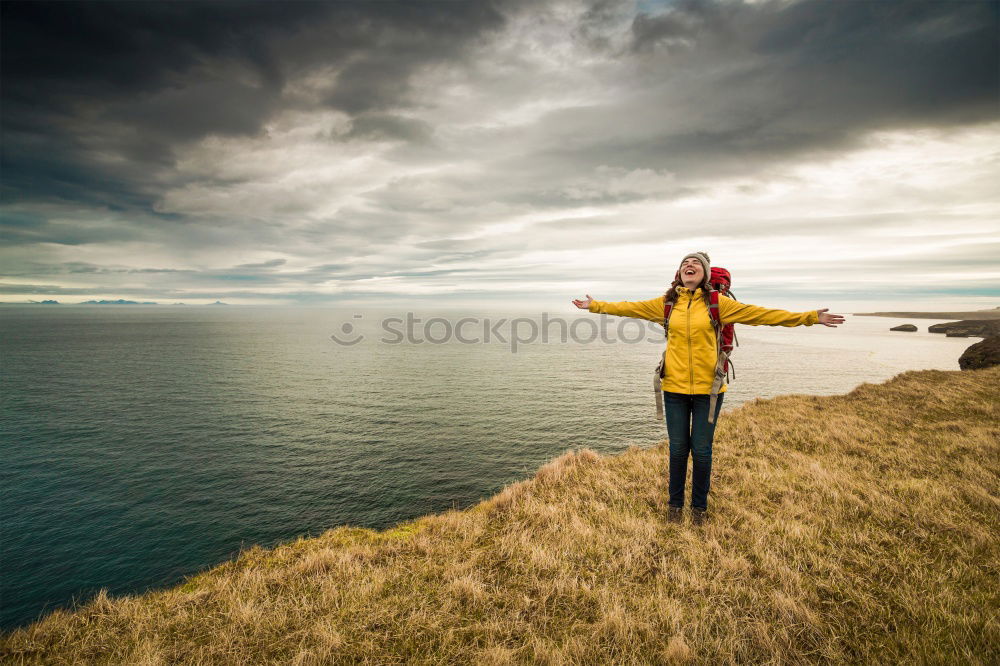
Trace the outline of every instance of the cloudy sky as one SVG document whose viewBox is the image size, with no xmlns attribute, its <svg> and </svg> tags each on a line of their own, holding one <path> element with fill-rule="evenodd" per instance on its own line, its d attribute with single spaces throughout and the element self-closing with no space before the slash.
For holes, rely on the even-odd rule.
<svg viewBox="0 0 1000 666">
<path fill-rule="evenodd" d="M 585 292 L 603 300 L 646 299 L 661 294 L 686 251 L 703 250 L 732 271 L 742 300 L 775 307 L 992 307 L 1000 305 L 1000 4 L 973 0 L 879 1 L 429 1 L 402 2 L 2 2 L 2 169 L 0 301 L 113 299 L 348 306 L 419 303 L 429 306 L 484 304 L 562 308 Z"/>
</svg>

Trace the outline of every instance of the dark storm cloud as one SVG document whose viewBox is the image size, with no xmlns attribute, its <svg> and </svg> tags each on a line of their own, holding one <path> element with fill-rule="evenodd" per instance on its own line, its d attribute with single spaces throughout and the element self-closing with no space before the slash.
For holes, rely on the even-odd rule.
<svg viewBox="0 0 1000 666">
<path fill-rule="evenodd" d="M 125 207 L 143 205 L 156 195 L 153 170 L 170 165 L 172 142 L 213 132 L 255 132 L 261 119 L 246 116 L 267 108 L 282 84 L 279 68 L 266 55 L 267 38 L 315 16 L 323 7 L 308 3 L 218 3 L 100 2 L 6 2 L 2 4 L 3 158 L 5 199 L 53 199 L 99 202 Z M 239 87 L 213 75 L 223 61 L 245 61 L 255 75 L 259 96 L 240 95 Z M 108 153 L 124 158 L 126 164 L 101 164 Z M 245 110 L 227 115 L 219 112 L 233 109 L 233 93 Z M 218 95 L 205 90 L 218 85 Z M 149 104 L 159 96 L 160 105 Z"/>
<path fill-rule="evenodd" d="M 346 139 L 427 143 L 435 130 L 427 122 L 387 112 L 416 103 L 410 77 L 423 66 L 459 62 L 465 49 L 504 24 L 504 15 L 494 3 L 440 2 L 263 3 L 259 2 L 6 2 L 2 4 L 3 144 L 4 200 L 51 199 L 150 209 L 165 187 L 177 184 L 173 167 L 176 148 L 209 135 L 250 136 L 280 109 L 328 105 L 355 116 Z M 609 117 L 633 116 L 636 106 L 661 103 L 664 97 L 690 97 L 690 104 L 673 101 L 677 112 L 705 115 L 701 124 L 650 123 L 644 132 L 590 132 L 591 141 L 563 141 L 559 130 L 570 111 L 559 112 L 538 125 L 553 140 L 524 157 L 516 172 L 568 173 L 602 164 L 631 168 L 682 168 L 692 175 L 740 167 L 748 156 L 782 158 L 810 149 L 837 146 L 874 127 L 975 122 L 997 116 L 997 4 L 988 2 L 829 2 L 825 0 L 747 5 L 731 2 L 681 0 L 658 13 L 635 16 L 627 49 L 613 57 L 647 69 Z M 572 33 L 597 52 L 613 50 L 609 36 L 630 9 L 631 3 L 600 1 L 583 10 Z M 329 69 L 328 91 L 316 101 L 288 92 L 287 82 L 319 68 Z M 554 206 L 566 203 L 563 192 L 522 187 L 508 199 Z M 592 124 L 617 122 L 597 114 Z M 595 200 L 634 200 L 633 194 Z"/>
<path fill-rule="evenodd" d="M 2 3 L 3 156 L 4 200 L 43 199 L 94 202 L 120 207 L 149 207 L 169 178 L 176 146 L 210 135 L 253 135 L 276 110 L 303 102 L 286 96 L 287 79 L 322 65 L 340 70 L 325 102 L 353 113 L 387 109 L 406 103 L 409 76 L 425 64 L 454 57 L 481 32 L 499 27 L 504 19 L 493 3 L 437 2 L 250 2 L 6 2 Z M 360 119 L 358 133 L 406 136 L 427 133 L 417 125 L 376 118 Z"/>
<path fill-rule="evenodd" d="M 693 131 L 669 131 L 654 140 L 624 146 L 623 160 L 642 164 L 649 155 L 675 156 L 678 163 L 700 154 L 711 161 L 725 154 L 772 154 L 776 156 L 842 144 L 869 130 L 881 128 L 954 125 L 982 122 L 1000 117 L 1000 4 L 993 2 L 914 1 L 910 2 L 830 2 L 826 0 L 745 5 L 727 2 L 682 0 L 656 16 L 638 15 L 633 22 L 630 47 L 637 57 L 669 70 L 703 71 L 712 93 L 704 96 L 697 85 L 689 87 L 711 121 Z"/>
<path fill-rule="evenodd" d="M 969 125 L 1000 119 L 1000 3 L 985 1 L 937 1 L 887 2 L 808 0 L 794 3 L 770 2 L 749 4 L 714 0 L 683 0 L 656 6 L 656 13 L 641 13 L 632 18 L 627 41 L 615 44 L 612 39 L 621 21 L 620 3 L 599 2 L 579 19 L 576 33 L 593 48 L 620 62 L 630 62 L 635 81 L 606 107 L 561 108 L 541 120 L 536 135 L 542 137 L 527 166 L 539 172 L 574 174 L 602 165 L 624 168 L 666 169 L 691 178 L 721 178 L 822 152 L 833 154 L 855 147 L 870 131 Z"/>
<path fill-rule="evenodd" d="M 483 32 L 500 28 L 505 20 L 498 6 L 518 4 L 514 2 L 447 2 L 380 2 L 352 5 L 349 24 L 338 16 L 337 26 L 353 39 L 362 43 L 363 57 L 351 59 L 338 73 L 336 86 L 325 101 L 332 106 L 354 115 L 366 112 L 384 110 L 406 104 L 411 94 L 410 77 L 416 68 L 428 64 L 446 62 L 460 55 L 468 44 L 476 41 Z"/>
<path fill-rule="evenodd" d="M 811 0 L 791 6 L 776 15 L 775 22 L 757 36 L 755 51 L 782 64 L 770 71 L 788 83 L 787 93 L 800 93 L 808 103 L 821 104 L 860 123 L 875 112 L 875 122 L 906 122 L 936 118 L 942 122 L 973 122 L 997 116 L 1000 87 L 998 76 L 998 18 L 998 3 L 920 1 L 901 3 L 858 2 L 835 3 Z"/>
</svg>

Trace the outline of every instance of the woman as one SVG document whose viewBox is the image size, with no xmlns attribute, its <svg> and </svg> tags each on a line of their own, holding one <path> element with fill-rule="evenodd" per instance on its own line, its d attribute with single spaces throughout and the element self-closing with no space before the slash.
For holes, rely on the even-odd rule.
<svg viewBox="0 0 1000 666">
<path fill-rule="evenodd" d="M 716 334 L 709 312 L 708 293 L 711 268 L 708 253 L 694 252 L 684 257 L 670 288 L 665 295 L 646 301 L 612 303 L 594 300 L 590 296 L 572 301 L 578 308 L 597 313 L 640 318 L 663 323 L 665 298 L 674 303 L 669 323 L 665 363 L 666 372 L 661 382 L 669 441 L 669 519 L 679 521 L 684 503 L 684 490 L 688 456 L 693 460 L 691 505 L 693 520 L 699 524 L 704 521 L 710 484 L 712 445 L 717 416 L 721 408 L 725 385 L 720 387 L 713 417 L 709 418 L 713 382 L 716 377 L 717 353 Z M 828 314 L 828 309 L 799 313 L 769 309 L 742 303 L 719 295 L 719 313 L 722 324 L 739 323 L 754 325 L 808 326 L 818 323 L 834 328 L 845 320 L 841 315 Z"/>
</svg>

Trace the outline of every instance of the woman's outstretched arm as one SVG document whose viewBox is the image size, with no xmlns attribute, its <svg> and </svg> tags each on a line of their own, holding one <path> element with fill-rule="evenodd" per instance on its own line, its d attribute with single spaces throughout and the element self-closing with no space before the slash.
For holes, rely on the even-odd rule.
<svg viewBox="0 0 1000 666">
<path fill-rule="evenodd" d="M 663 296 L 645 301 L 632 301 L 608 302 L 592 299 L 588 293 L 586 299 L 576 299 L 572 301 L 575 306 L 581 309 L 586 309 L 591 312 L 644 319 L 660 323 L 663 321 Z"/>
<path fill-rule="evenodd" d="M 759 306 L 739 302 L 724 296 L 720 296 L 719 305 L 721 319 L 724 324 L 735 323 L 792 327 L 801 325 L 810 326 L 817 323 L 830 327 L 834 327 L 844 322 L 843 316 L 828 313 L 826 308 L 813 311 L 798 313 L 781 310 L 764 308 Z"/>
</svg>

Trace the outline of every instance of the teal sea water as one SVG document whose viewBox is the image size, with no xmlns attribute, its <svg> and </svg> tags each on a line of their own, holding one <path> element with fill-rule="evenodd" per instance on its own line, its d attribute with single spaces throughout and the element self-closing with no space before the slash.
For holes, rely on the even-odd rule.
<svg viewBox="0 0 1000 666">
<path fill-rule="evenodd" d="M 560 327 L 551 325 L 549 340 L 524 341 L 512 352 L 510 326 L 497 320 L 521 316 L 541 320 L 542 313 L 421 313 L 410 340 L 395 344 L 406 324 L 382 324 L 385 317 L 405 318 L 404 312 L 222 306 L 0 306 L 0 408 L 2 589 L 0 593 L 0 626 L 9 630 L 106 587 L 114 596 L 166 585 L 230 558 L 253 543 L 268 546 L 345 524 L 379 529 L 431 512 L 470 506 L 570 448 L 588 447 L 609 455 L 633 445 L 649 446 L 665 438 L 665 426 L 654 419 L 651 376 L 662 347 L 662 334 L 637 322 L 605 318 L 606 340 L 586 341 L 600 317 L 570 310 L 548 315 L 576 324 L 575 339 L 560 340 Z M 897 319 L 851 317 L 841 329 L 738 327 L 737 376 L 724 403 L 726 412 L 753 398 L 791 393 L 836 394 L 913 369 L 957 369 L 957 357 L 972 341 L 926 333 L 930 320 L 916 320 L 920 333 L 889 333 Z M 445 337 L 463 317 L 471 317 L 460 331 L 467 344 Z M 496 328 L 484 344 L 483 317 Z M 531 326 L 522 320 L 518 335 L 530 338 Z"/>
</svg>

